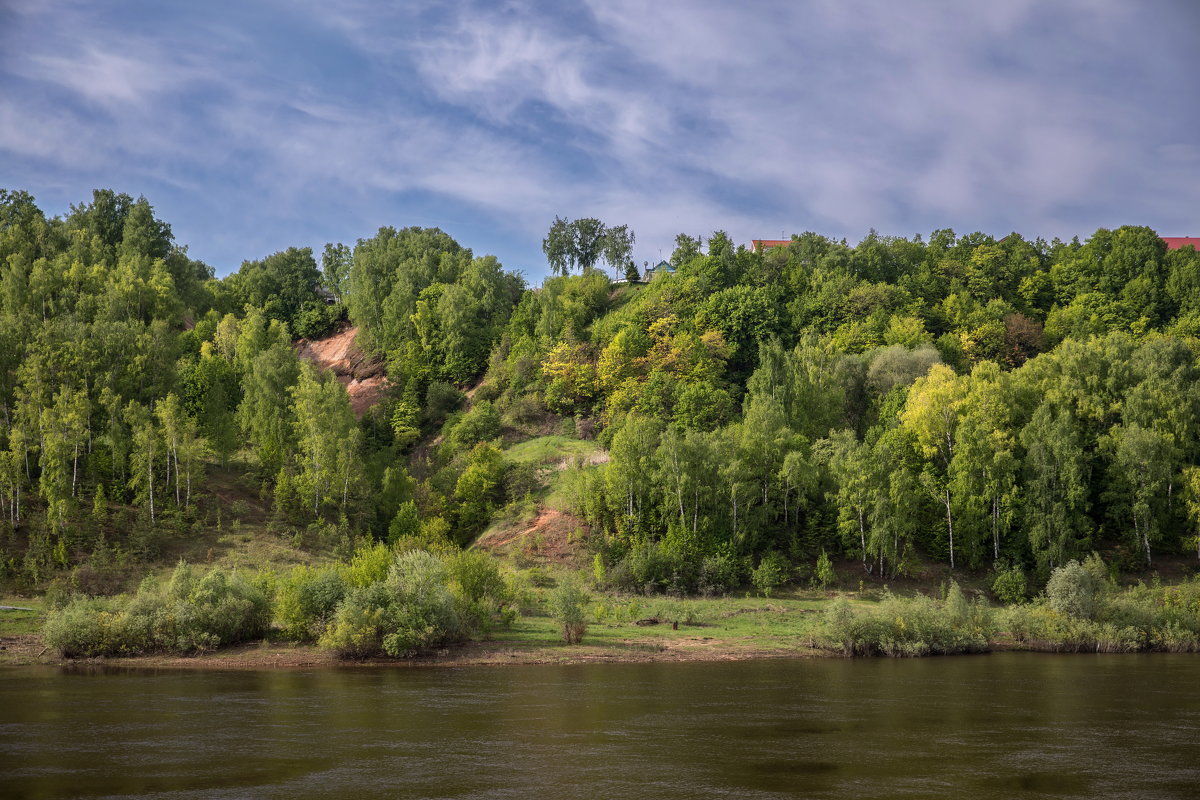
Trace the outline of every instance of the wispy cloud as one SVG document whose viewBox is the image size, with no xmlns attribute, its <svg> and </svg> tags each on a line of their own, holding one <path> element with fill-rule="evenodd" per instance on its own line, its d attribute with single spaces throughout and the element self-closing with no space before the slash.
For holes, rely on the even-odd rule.
<svg viewBox="0 0 1200 800">
<path fill-rule="evenodd" d="M 632 225 L 639 234 L 639 259 L 653 259 L 678 233 L 728 229 L 738 240 L 809 228 L 853 238 L 873 227 L 891 234 L 945 227 L 1069 235 L 1129 221 L 1178 230 L 1200 204 L 1200 155 L 1194 136 L 1200 112 L 1178 100 L 1180 76 L 1200 74 L 1200 58 L 1176 29 L 1197 18 L 1184 4 L 1162 4 L 1153 20 L 1117 0 L 1023 0 L 987 5 L 754 0 L 742 4 L 592 0 L 573 5 L 517 0 L 503 2 L 221 4 L 215 11 L 181 10 L 133 0 L 118 10 L 76 2 L 8 5 L 10 26 L 0 37 L 0 182 L 56 192 L 97 183 L 149 194 L 196 254 L 227 268 L 266 249 L 371 234 L 368 224 L 458 221 L 478 239 L 463 242 L 536 271 L 540 238 L 553 215 L 590 216 Z"/>
</svg>

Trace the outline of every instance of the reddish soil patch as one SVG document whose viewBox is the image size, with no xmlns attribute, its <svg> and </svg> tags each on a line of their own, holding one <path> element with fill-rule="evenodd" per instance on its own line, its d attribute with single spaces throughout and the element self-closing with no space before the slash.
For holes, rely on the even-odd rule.
<svg viewBox="0 0 1200 800">
<path fill-rule="evenodd" d="M 334 373 L 340 382 L 346 386 L 354 413 L 358 418 L 381 400 L 387 388 L 383 362 L 379 358 L 366 355 L 356 344 L 357 327 L 346 327 L 337 333 L 326 338 L 312 341 L 301 339 L 294 343 L 298 356 Z"/>
<path fill-rule="evenodd" d="M 573 565 L 578 561 L 581 550 L 581 541 L 589 531 L 587 524 L 576 516 L 554 509 L 542 508 L 532 523 L 520 529 L 496 531 L 477 542 L 476 546 L 490 552 L 519 552 L 528 557 L 548 563 Z"/>
</svg>

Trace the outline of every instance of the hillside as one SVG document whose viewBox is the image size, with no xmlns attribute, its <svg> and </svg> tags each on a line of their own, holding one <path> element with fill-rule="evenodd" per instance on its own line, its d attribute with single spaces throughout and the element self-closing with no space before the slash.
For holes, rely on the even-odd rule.
<svg viewBox="0 0 1200 800">
<path fill-rule="evenodd" d="M 298 339 L 295 345 L 297 356 L 323 369 L 331 371 L 345 387 L 355 416 L 360 419 L 367 410 L 379 403 L 387 389 L 387 383 L 382 362 L 379 358 L 367 356 L 356 345 L 358 327 L 344 325 L 341 330 L 315 340 Z"/>
<path fill-rule="evenodd" d="M 926 239 L 868 235 L 855 245 L 808 232 L 764 249 L 738 246 L 720 231 L 704 239 L 680 234 L 669 263 L 648 282 L 615 284 L 563 238 L 555 275 L 535 287 L 435 228 L 384 228 L 351 246 L 330 244 L 319 261 L 309 248 L 292 248 L 250 261 L 222 280 L 189 256 L 146 200 L 100 190 L 65 216 L 48 218 L 26 193 L 0 194 L 0 569 L 11 588 L 109 590 L 125 583 L 93 579 L 116 563 L 127 580 L 176 558 L 227 564 L 345 557 L 367 544 L 487 550 L 519 563 L 584 567 L 607 588 L 680 594 L 734 592 L 765 576 L 809 584 L 830 563 L 854 568 L 867 583 L 898 582 L 938 574 L 987 585 L 1007 576 L 1040 588 L 1054 568 L 1098 552 L 1117 573 L 1147 575 L 1200 553 L 1200 258 L 1193 247 L 1170 247 L 1149 228 L 1126 226 L 1068 242 L 935 231 Z"/>
</svg>

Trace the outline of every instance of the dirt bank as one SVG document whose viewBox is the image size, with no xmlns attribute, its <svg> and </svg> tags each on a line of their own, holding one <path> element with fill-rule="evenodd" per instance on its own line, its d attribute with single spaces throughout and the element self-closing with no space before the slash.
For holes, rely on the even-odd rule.
<svg viewBox="0 0 1200 800">
<path fill-rule="evenodd" d="M 383 362 L 379 359 L 365 354 L 358 346 L 356 340 L 358 328 L 351 326 L 323 339 L 311 340 L 300 339 L 295 344 L 297 355 L 325 369 L 331 370 L 346 387 L 355 415 L 360 418 L 370 408 L 379 402 L 387 388 Z"/>
</svg>

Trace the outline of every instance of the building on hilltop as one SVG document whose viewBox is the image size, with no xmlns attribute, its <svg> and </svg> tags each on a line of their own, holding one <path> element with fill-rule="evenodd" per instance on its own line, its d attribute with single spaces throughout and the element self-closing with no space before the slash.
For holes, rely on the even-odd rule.
<svg viewBox="0 0 1200 800">
<path fill-rule="evenodd" d="M 1191 245 L 1200 253 L 1200 237 L 1160 237 L 1166 244 L 1168 250 L 1177 250 Z M 789 246 L 793 240 L 776 240 L 756 239 L 751 241 L 751 251 L 760 253 L 772 248 Z M 1007 236 L 997 241 L 1003 244 Z"/>
<path fill-rule="evenodd" d="M 751 240 L 751 250 L 754 252 L 762 252 L 768 249 L 790 245 L 792 241 L 791 239 L 783 240 Z"/>
<path fill-rule="evenodd" d="M 1161 237 L 1166 244 L 1168 250 L 1175 250 L 1191 245 L 1200 253 L 1200 237 Z"/>
<path fill-rule="evenodd" d="M 647 267 L 642 278 L 643 282 L 649 282 L 653 279 L 661 275 L 671 275 L 675 273 L 675 268 L 666 261 L 662 260 L 653 267 Z"/>
</svg>

